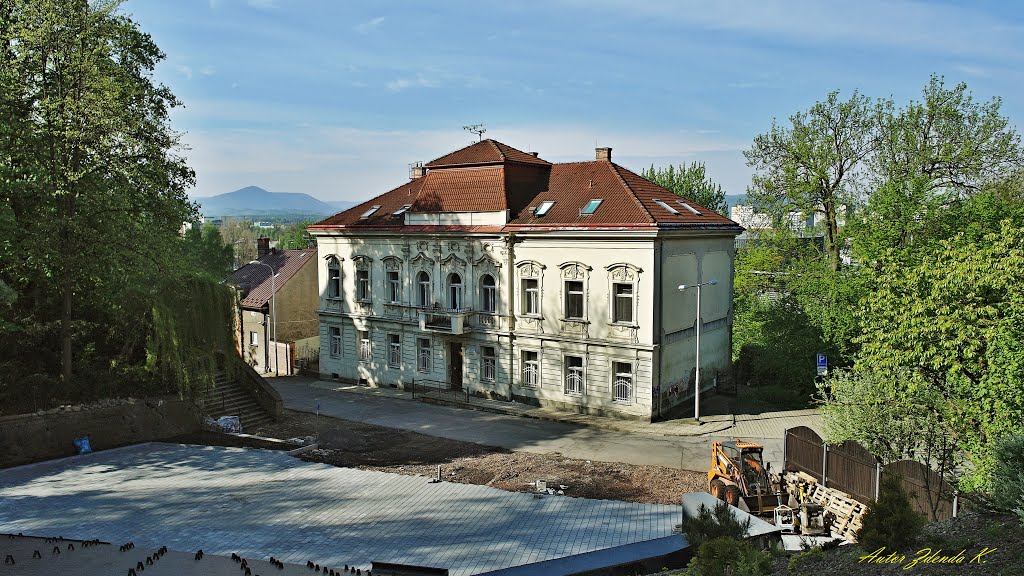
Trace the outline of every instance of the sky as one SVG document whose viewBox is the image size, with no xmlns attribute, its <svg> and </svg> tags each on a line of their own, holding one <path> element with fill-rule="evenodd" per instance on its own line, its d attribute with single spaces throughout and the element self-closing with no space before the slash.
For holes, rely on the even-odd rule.
<svg viewBox="0 0 1024 576">
<path fill-rule="evenodd" d="M 554 162 L 592 160 L 595 146 L 613 147 L 613 161 L 637 172 L 647 167 L 703 161 L 710 177 L 731 194 L 742 194 L 751 179 L 743 154 L 757 135 L 836 90 L 846 97 L 855 90 L 872 97 L 891 97 L 899 103 L 918 98 L 932 73 L 943 75 L 948 85 L 964 81 L 979 101 L 1002 96 L 1004 113 L 1019 131 L 1024 125 L 1024 3 L 979 0 L 975 2 L 824 1 L 550 0 L 523 1 L 173 0 L 129 0 L 121 6 L 167 55 L 153 74 L 185 104 L 171 115 L 198 179 L 192 197 L 212 196 L 254 184 L 271 191 L 307 193 L 323 200 L 364 201 L 407 181 L 409 163 L 429 161 L 477 140 L 463 125 L 484 124 L 487 136 Z"/>
</svg>

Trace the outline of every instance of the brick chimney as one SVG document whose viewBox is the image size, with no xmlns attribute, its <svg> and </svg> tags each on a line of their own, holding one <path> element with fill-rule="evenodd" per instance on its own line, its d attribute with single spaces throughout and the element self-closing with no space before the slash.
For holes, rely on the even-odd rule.
<svg viewBox="0 0 1024 576">
<path fill-rule="evenodd" d="M 261 237 L 257 239 L 257 259 L 262 259 L 266 255 L 270 253 L 270 239 L 267 237 Z"/>
<path fill-rule="evenodd" d="M 410 165 L 410 179 L 417 179 L 424 176 L 426 170 L 421 162 L 416 162 Z"/>
<path fill-rule="evenodd" d="M 599 147 L 595 149 L 596 153 L 596 160 L 601 161 L 611 161 L 611 156 L 612 148 L 608 147 Z"/>
</svg>

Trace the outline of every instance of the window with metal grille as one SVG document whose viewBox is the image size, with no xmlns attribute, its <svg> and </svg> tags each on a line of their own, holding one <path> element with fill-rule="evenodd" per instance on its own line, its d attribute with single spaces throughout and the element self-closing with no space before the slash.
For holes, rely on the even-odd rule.
<svg viewBox="0 0 1024 576">
<path fill-rule="evenodd" d="M 539 385 L 539 373 L 540 369 L 538 352 L 522 351 L 522 383 L 526 386 L 535 386 Z"/>
<path fill-rule="evenodd" d="M 537 279 L 522 279 L 523 298 L 522 305 L 522 314 L 536 315 L 540 314 L 539 295 L 540 297 L 539 282 Z"/>
<path fill-rule="evenodd" d="M 430 297 L 431 290 L 430 277 L 428 273 L 424 271 L 420 271 L 417 275 L 417 305 L 423 307 L 429 306 L 431 298 Z"/>
<path fill-rule="evenodd" d="M 570 319 L 584 319 L 584 286 L 582 281 L 565 281 L 565 318 Z"/>
<path fill-rule="evenodd" d="M 615 283 L 613 287 L 614 300 L 613 305 L 613 322 L 626 323 L 633 323 L 634 299 L 634 289 L 633 284 L 619 283 Z"/>
<path fill-rule="evenodd" d="M 388 362 L 390 367 L 395 368 L 401 368 L 401 335 L 390 334 L 388 337 L 389 348 L 388 353 Z"/>
<path fill-rule="evenodd" d="M 631 397 L 633 382 L 632 363 L 614 362 L 613 397 L 615 401 L 629 401 Z"/>
<path fill-rule="evenodd" d="M 329 353 L 331 357 L 340 357 L 342 353 L 342 342 L 341 327 L 329 327 Z"/>
<path fill-rule="evenodd" d="M 359 334 L 360 335 L 358 356 L 360 361 L 369 361 L 371 358 L 371 343 L 369 331 L 360 331 Z"/>
<path fill-rule="evenodd" d="M 456 273 L 451 273 L 448 278 L 449 297 L 448 300 L 449 308 L 453 310 L 460 310 L 462 307 L 462 280 L 460 275 Z"/>
<path fill-rule="evenodd" d="M 399 272 L 395 271 L 387 271 L 388 293 L 389 302 L 394 303 L 400 302 L 401 298 L 401 288 Z"/>
<path fill-rule="evenodd" d="M 481 347 L 481 378 L 483 381 L 494 382 L 496 378 L 496 352 L 494 347 L 486 346 Z"/>
<path fill-rule="evenodd" d="M 330 298 L 340 298 L 341 294 L 340 284 L 340 272 L 341 270 L 340 263 L 336 258 L 331 257 L 328 262 L 328 277 L 327 296 Z"/>
<path fill-rule="evenodd" d="M 486 274 L 481 277 L 481 308 L 483 312 L 494 313 L 496 310 L 496 286 L 494 278 L 490 274 Z"/>
<path fill-rule="evenodd" d="M 356 270 L 357 298 L 361 301 L 371 301 L 370 284 L 370 274 L 369 270 Z"/>
<path fill-rule="evenodd" d="M 431 367 L 431 344 L 429 339 L 419 338 L 417 341 L 417 370 L 421 372 L 429 372 Z"/>
<path fill-rule="evenodd" d="M 584 386 L 584 376 L 583 357 L 565 356 L 565 393 L 572 395 L 579 395 L 583 394 Z"/>
</svg>

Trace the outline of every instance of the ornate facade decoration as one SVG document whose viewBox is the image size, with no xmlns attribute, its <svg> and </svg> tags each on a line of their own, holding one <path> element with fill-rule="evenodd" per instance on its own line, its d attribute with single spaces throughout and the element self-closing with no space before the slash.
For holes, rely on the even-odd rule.
<svg viewBox="0 0 1024 576">
<path fill-rule="evenodd" d="M 524 261 L 516 264 L 516 267 L 520 277 L 528 277 L 533 278 L 540 277 L 545 267 L 544 265 L 534 261 Z"/>
<path fill-rule="evenodd" d="M 588 272 L 593 268 L 579 262 L 568 262 L 560 264 L 559 268 L 561 269 L 561 274 L 564 279 L 574 280 L 585 279 Z"/>
<path fill-rule="evenodd" d="M 450 254 L 441 261 L 442 270 L 447 273 L 456 272 L 460 273 L 464 271 L 467 265 L 467 262 L 454 254 Z"/>
<path fill-rule="evenodd" d="M 634 344 L 639 343 L 639 336 L 637 327 L 621 325 L 611 325 L 609 328 L 609 336 L 613 339 L 627 341 Z"/>
<path fill-rule="evenodd" d="M 369 256 L 361 255 L 355 255 L 352 257 L 356 270 L 369 270 L 371 265 L 372 260 Z"/>
<path fill-rule="evenodd" d="M 400 271 L 401 267 L 401 259 L 393 256 L 383 257 L 382 260 L 383 264 L 386 271 Z"/>
<path fill-rule="evenodd" d="M 585 339 L 589 339 L 589 322 L 583 321 L 560 319 L 560 332 L 565 335 L 569 335 Z"/>
<path fill-rule="evenodd" d="M 642 269 L 634 265 L 626 263 L 612 264 L 605 269 L 609 271 L 609 276 L 612 280 L 616 281 L 635 282 L 642 271 Z"/>
<path fill-rule="evenodd" d="M 419 254 L 410 260 L 410 264 L 416 267 L 427 269 L 431 268 L 435 261 L 424 253 L 420 252 Z"/>
</svg>

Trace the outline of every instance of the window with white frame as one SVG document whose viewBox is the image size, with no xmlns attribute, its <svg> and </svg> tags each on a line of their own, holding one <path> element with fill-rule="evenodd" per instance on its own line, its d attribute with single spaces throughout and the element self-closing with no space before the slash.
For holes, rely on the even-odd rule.
<svg viewBox="0 0 1024 576">
<path fill-rule="evenodd" d="M 259 336 L 258 332 L 254 331 L 250 331 L 250 346 L 258 346 L 259 344 Z"/>
<path fill-rule="evenodd" d="M 496 351 L 494 347 L 490 346 L 481 346 L 481 380 L 489 382 L 494 382 L 496 379 Z"/>
<path fill-rule="evenodd" d="M 342 335 L 340 327 L 333 326 L 329 328 L 329 353 L 331 357 L 340 357 L 342 353 Z"/>
<path fill-rule="evenodd" d="M 462 299 L 463 292 L 462 277 L 457 273 L 451 273 L 448 277 L 448 305 L 451 310 L 460 310 L 462 307 L 463 297 Z"/>
<path fill-rule="evenodd" d="M 426 307 L 430 305 L 431 296 L 431 288 L 430 275 L 425 271 L 420 271 L 417 275 L 417 299 L 416 304 L 421 307 Z"/>
<path fill-rule="evenodd" d="M 394 334 L 388 334 L 388 365 L 392 368 L 401 368 L 401 336 Z"/>
<path fill-rule="evenodd" d="M 493 313 L 497 311 L 496 292 L 496 285 L 494 277 L 489 274 L 484 274 L 481 278 L 480 284 L 481 296 L 481 311 L 489 313 Z"/>
<path fill-rule="evenodd" d="M 613 315 L 612 320 L 616 323 L 627 323 L 632 324 L 634 321 L 634 285 L 631 283 L 613 283 Z"/>
<path fill-rule="evenodd" d="M 370 273 L 369 269 L 358 269 L 356 272 L 356 281 L 357 299 L 361 301 L 367 302 L 371 300 L 370 281 Z"/>
<path fill-rule="evenodd" d="M 538 386 L 540 381 L 540 372 L 539 353 L 535 351 L 522 351 L 522 384 L 525 386 Z"/>
<path fill-rule="evenodd" d="M 539 280 L 532 278 L 524 278 L 522 281 L 522 301 L 521 305 L 522 313 L 526 315 L 540 315 L 540 295 Z"/>
<path fill-rule="evenodd" d="M 336 257 L 331 256 L 328 260 L 328 277 L 327 294 L 328 298 L 341 298 L 341 267 L 340 263 Z"/>
<path fill-rule="evenodd" d="M 417 338 L 417 370 L 421 372 L 430 372 L 431 368 L 431 343 L 429 339 L 425 338 Z"/>
<path fill-rule="evenodd" d="M 564 292 L 565 304 L 564 314 L 566 319 L 582 319 L 585 317 L 584 312 L 584 285 L 583 281 L 575 280 L 567 280 L 564 284 L 565 294 Z"/>
<path fill-rule="evenodd" d="M 359 331 L 359 342 L 358 357 L 360 361 L 370 361 L 372 356 L 370 335 L 369 331 Z"/>
<path fill-rule="evenodd" d="M 564 374 L 565 384 L 564 388 L 565 394 L 572 395 L 581 395 L 584 391 L 584 362 L 582 357 L 572 356 L 566 356 L 564 359 Z"/>
<path fill-rule="evenodd" d="M 388 293 L 388 301 L 391 303 L 398 303 L 401 299 L 401 289 L 400 276 L 398 271 L 387 271 Z"/>
<path fill-rule="evenodd" d="M 613 367 L 614 371 L 613 378 L 613 400 L 621 402 L 630 401 L 633 387 L 633 367 L 632 363 L 624 362 L 613 362 Z"/>
</svg>

